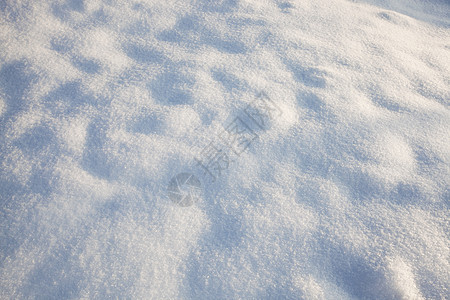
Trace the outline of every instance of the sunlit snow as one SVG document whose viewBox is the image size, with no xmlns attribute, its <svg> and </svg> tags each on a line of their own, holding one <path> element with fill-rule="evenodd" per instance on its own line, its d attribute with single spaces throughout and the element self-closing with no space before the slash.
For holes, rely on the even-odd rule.
<svg viewBox="0 0 450 300">
<path fill-rule="evenodd" d="M 447 299 L 450 294 L 449 206 L 450 191 L 450 3 L 446 0 L 216 0 L 181 1 L 55 0 L 48 1 L 0 0 L 0 299 Z"/>
</svg>

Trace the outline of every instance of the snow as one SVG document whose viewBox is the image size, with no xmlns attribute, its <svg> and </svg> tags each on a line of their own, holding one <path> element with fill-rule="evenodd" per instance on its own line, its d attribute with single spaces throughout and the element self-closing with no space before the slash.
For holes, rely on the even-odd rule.
<svg viewBox="0 0 450 300">
<path fill-rule="evenodd" d="M 196 299 L 448 299 L 450 284 L 449 242 L 450 160 L 450 3 L 446 1 L 376 0 L 258 1 L 254 0 L 140 1 L 93 0 L 17 1 L 0 1 L 0 270 L 0 297 L 56 299 L 77 298 Z M 193 174 L 201 183 L 201 193 L 192 206 L 178 205 L 167 190 L 172 178 L 181 173 Z M 224 131 L 243 121 L 256 137 L 241 154 L 229 145 Z M 199 156 L 212 146 L 221 148 L 223 169 L 212 179 L 198 163 Z M 246 113 L 257 105 L 277 107 L 261 127 Z"/>
</svg>

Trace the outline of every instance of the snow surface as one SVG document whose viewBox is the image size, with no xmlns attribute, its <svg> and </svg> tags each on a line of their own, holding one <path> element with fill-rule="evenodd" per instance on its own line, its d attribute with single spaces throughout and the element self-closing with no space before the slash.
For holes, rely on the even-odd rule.
<svg viewBox="0 0 450 300">
<path fill-rule="evenodd" d="M 191 299 L 449 299 L 450 273 L 449 229 L 450 173 L 450 5 L 449 1 L 373 0 L 260 1 L 256 0 L 178 1 L 58 0 L 46 1 L 0 0 L 0 297 L 52 299 L 78 298 Z M 272 119 L 264 129 L 253 129 L 259 137 L 212 182 L 195 161 L 195 155 L 211 142 L 220 143 L 220 133 L 256 99 L 264 92 L 282 111 L 282 115 Z M 173 177 L 181 172 L 193 173 L 202 183 L 200 198 L 194 205 L 183 207 L 168 198 L 167 185 Z"/>
</svg>

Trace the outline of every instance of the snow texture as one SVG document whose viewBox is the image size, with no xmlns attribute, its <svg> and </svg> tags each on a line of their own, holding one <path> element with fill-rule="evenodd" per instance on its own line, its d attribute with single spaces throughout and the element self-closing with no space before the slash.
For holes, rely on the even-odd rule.
<svg viewBox="0 0 450 300">
<path fill-rule="evenodd" d="M 202 0 L 184 1 L 54 0 L 48 1 L 0 0 L 0 299 L 130 298 L 135 299 L 449 299 L 450 273 L 449 227 L 450 171 L 450 3 L 446 0 L 297 0 Z M 238 154 L 219 152 L 232 158 L 214 180 L 196 159 L 212 145 L 224 147 L 224 131 L 242 120 L 256 137 Z M 194 204 L 179 205 L 168 196 L 168 183 L 178 196 L 175 175 L 192 173 L 202 186 Z M 258 101 L 268 101 L 280 110 L 258 128 L 245 112 Z"/>
</svg>

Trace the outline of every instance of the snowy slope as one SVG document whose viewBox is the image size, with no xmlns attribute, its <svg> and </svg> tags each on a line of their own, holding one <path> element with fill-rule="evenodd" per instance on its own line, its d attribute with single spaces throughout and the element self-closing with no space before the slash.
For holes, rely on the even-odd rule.
<svg viewBox="0 0 450 300">
<path fill-rule="evenodd" d="M 183 1 L 54 0 L 50 1 L 0 0 L 0 299 L 21 298 L 58 299 L 75 298 L 198 299 L 448 299 L 450 284 L 449 213 L 450 187 L 450 2 L 446 1 L 368 0 L 266 1 L 249 0 Z M 220 157 L 221 168 L 202 168 L 203 158 Z M 264 106 L 273 109 L 262 120 L 248 112 Z M 187 191 L 177 175 L 186 173 L 196 180 Z M 239 126 L 243 129 L 239 146 L 227 135 Z M 177 201 L 192 191 L 194 203 Z"/>
</svg>

